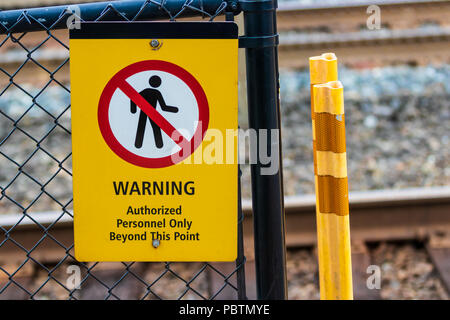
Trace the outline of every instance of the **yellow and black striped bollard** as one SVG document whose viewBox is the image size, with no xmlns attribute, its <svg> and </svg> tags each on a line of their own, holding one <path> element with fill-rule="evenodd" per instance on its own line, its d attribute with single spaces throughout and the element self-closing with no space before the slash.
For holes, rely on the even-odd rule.
<svg viewBox="0 0 450 320">
<path fill-rule="evenodd" d="M 338 81 L 337 72 L 337 57 L 332 53 L 326 53 L 319 56 L 310 58 L 311 98 L 311 107 L 313 134 L 313 143 L 316 197 L 316 209 L 320 287 L 321 299 L 353 299 L 349 218 L 348 189 L 345 134 L 345 122 L 343 92 L 343 85 Z"/>
</svg>

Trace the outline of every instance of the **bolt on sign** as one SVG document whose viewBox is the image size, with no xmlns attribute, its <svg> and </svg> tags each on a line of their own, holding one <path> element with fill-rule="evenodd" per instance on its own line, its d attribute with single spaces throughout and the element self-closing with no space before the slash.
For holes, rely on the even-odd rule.
<svg viewBox="0 0 450 320">
<path fill-rule="evenodd" d="M 238 41 L 237 25 L 231 22 L 144 22 L 122 23 L 113 22 L 87 23 L 70 31 L 70 63 L 71 81 L 75 256 L 80 261 L 230 261 L 235 260 L 237 253 L 237 79 Z"/>
</svg>

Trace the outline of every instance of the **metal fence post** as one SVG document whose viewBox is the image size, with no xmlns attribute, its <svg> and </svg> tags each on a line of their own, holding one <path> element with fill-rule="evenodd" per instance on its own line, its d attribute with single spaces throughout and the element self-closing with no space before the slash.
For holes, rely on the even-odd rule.
<svg viewBox="0 0 450 320">
<path fill-rule="evenodd" d="M 274 147 L 279 157 L 279 170 L 273 175 L 261 175 L 261 168 L 265 167 L 258 156 L 257 163 L 251 165 L 254 230 L 256 275 L 258 299 L 287 299 L 286 285 L 284 209 L 280 126 L 278 68 L 277 53 L 278 37 L 276 29 L 276 0 L 259 0 L 247 1 L 240 1 L 241 8 L 244 12 L 245 35 L 241 40 L 240 46 L 246 48 L 249 127 L 257 131 L 258 155 L 260 150 L 261 129 L 268 129 L 267 150 Z M 271 141 L 271 130 L 278 130 L 278 141 Z"/>
</svg>

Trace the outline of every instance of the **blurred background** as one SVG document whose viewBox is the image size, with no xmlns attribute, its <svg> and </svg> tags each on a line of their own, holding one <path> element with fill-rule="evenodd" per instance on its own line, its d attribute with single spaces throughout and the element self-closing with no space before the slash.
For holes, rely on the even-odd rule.
<svg viewBox="0 0 450 320">
<path fill-rule="evenodd" d="M 281 97 L 284 189 L 286 195 L 289 299 L 319 299 L 317 260 L 315 255 L 314 176 L 312 150 L 308 57 L 332 51 L 337 55 L 339 63 L 339 80 L 344 84 L 349 187 L 351 192 L 351 227 L 354 246 L 354 279 L 357 299 L 448 299 L 450 287 L 450 213 L 449 209 L 450 157 L 450 1 L 370 1 L 344 0 L 340 1 L 280 0 L 277 20 L 280 37 L 279 56 Z M 18 41 L 0 35 L 0 153 L 0 213 L 3 217 L 3 233 L 24 210 L 49 214 L 54 211 L 72 210 L 69 59 L 67 30 L 16 34 Z M 26 298 L 30 295 L 19 287 L 29 287 L 35 298 L 66 298 L 67 292 L 54 280 L 65 277 L 52 271 L 50 282 L 47 275 L 66 253 L 59 249 L 45 250 L 45 238 L 35 256 L 46 268 L 29 260 L 24 252 L 17 253 L 13 246 L 0 246 L 0 277 L 0 298 Z M 245 212 L 249 215 L 245 226 L 248 290 L 252 293 L 252 249 L 250 205 L 251 191 L 249 166 L 243 164 L 242 189 Z M 0 0 L 1 10 L 93 1 L 31 0 Z M 167 298 L 177 298 L 184 284 L 171 274 L 160 281 L 168 281 L 157 294 Z M 381 269 L 381 287 L 370 291 L 366 285 L 370 264 Z M 142 264 L 132 266 L 150 280 L 165 268 L 159 264 Z M 103 264 L 95 269 L 107 279 L 118 268 L 113 264 Z M 174 266 L 180 273 L 194 274 L 199 266 L 179 263 Z M 248 128 L 245 99 L 240 100 L 240 127 Z M 205 275 L 198 287 L 199 292 L 208 291 L 208 287 L 218 285 Z M 90 297 L 97 298 L 106 289 L 93 283 Z M 8 282 L 8 274 L 20 267 L 17 283 Z M 23 241 L 33 243 L 39 236 L 24 235 Z M 125 286 L 122 293 L 129 298 L 132 285 Z M 244 75 L 239 89 L 245 93 Z M 194 293 L 187 293 L 186 298 L 198 298 Z"/>
</svg>

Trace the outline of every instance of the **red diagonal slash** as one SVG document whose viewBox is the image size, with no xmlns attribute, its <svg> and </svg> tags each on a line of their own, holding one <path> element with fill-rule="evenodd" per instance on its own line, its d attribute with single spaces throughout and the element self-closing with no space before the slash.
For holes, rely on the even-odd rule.
<svg viewBox="0 0 450 320">
<path fill-rule="evenodd" d="M 188 145 L 189 143 L 183 135 L 174 127 L 154 108 L 125 80 L 119 82 L 118 88 L 123 91 L 125 95 L 133 101 L 142 111 L 164 131 L 170 138 L 182 148 Z"/>
</svg>

